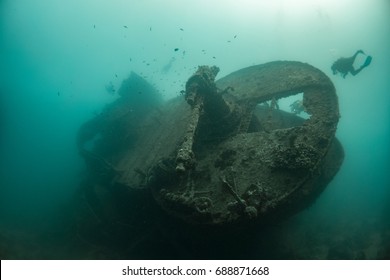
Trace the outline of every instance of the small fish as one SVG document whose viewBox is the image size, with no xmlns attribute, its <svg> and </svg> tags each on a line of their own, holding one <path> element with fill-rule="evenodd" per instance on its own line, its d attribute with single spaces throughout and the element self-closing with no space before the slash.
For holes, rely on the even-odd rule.
<svg viewBox="0 0 390 280">
<path fill-rule="evenodd" d="M 232 41 L 229 40 L 226 42 L 230 43 Z"/>
<path fill-rule="evenodd" d="M 152 31 L 152 27 L 150 27 L 149 30 Z"/>
<path fill-rule="evenodd" d="M 127 29 L 129 27 L 126 25 L 122 26 Z"/>
<path fill-rule="evenodd" d="M 184 31 L 184 29 L 182 28 L 179 29 L 182 31 Z"/>
<path fill-rule="evenodd" d="M 93 26 L 94 30 L 96 27 L 95 23 Z"/>
<path fill-rule="evenodd" d="M 216 57 L 214 56 L 211 58 L 216 59 Z"/>
<path fill-rule="evenodd" d="M 117 74 L 115 74 L 115 77 L 118 78 Z"/>
<path fill-rule="evenodd" d="M 58 90 L 57 95 L 60 96 L 60 92 Z"/>
<path fill-rule="evenodd" d="M 176 53 L 179 49 L 180 48 L 175 48 L 174 50 Z"/>
<path fill-rule="evenodd" d="M 233 37 L 236 38 L 238 36 L 236 35 Z"/>
</svg>

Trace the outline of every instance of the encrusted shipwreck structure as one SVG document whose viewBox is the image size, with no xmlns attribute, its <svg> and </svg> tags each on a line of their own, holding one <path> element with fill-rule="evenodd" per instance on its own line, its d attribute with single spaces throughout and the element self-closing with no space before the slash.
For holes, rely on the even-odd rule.
<svg viewBox="0 0 390 280">
<path fill-rule="evenodd" d="M 144 83 L 145 90 L 123 88 L 121 97 L 101 114 L 81 127 L 78 140 L 78 146 L 90 169 L 90 180 L 94 182 L 89 188 L 86 196 L 96 200 L 100 197 L 94 193 L 105 188 L 107 193 L 118 192 L 125 193 L 131 199 L 141 193 L 148 195 L 168 214 L 190 224 L 212 226 L 229 226 L 261 223 L 290 215 L 312 203 L 339 170 L 343 160 L 343 150 L 335 135 L 339 116 L 337 95 L 330 79 L 319 70 L 305 63 L 284 61 L 277 61 L 242 69 L 216 81 L 217 67 L 201 66 L 187 81 L 184 95 L 164 103 L 159 99 L 156 90 Z M 309 118 L 304 119 L 292 113 L 279 110 L 276 100 L 303 92 L 302 104 Z M 134 74 L 125 84 L 140 82 L 141 78 Z M 144 200 L 133 199 L 131 203 L 144 203 Z M 120 195 L 121 199 L 126 199 L 124 195 Z"/>
</svg>

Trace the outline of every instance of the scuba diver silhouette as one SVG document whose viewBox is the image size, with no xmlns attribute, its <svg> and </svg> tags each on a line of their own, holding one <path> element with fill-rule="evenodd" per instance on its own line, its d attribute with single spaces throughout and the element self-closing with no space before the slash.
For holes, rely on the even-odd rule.
<svg viewBox="0 0 390 280">
<path fill-rule="evenodd" d="M 359 68 L 355 70 L 353 66 L 353 64 L 358 54 L 365 54 L 362 50 L 358 50 L 352 57 L 344 58 L 340 58 L 336 61 L 335 61 L 331 67 L 332 70 L 334 75 L 338 73 L 340 73 L 344 79 L 349 72 L 354 76 L 358 74 L 359 72 L 370 64 L 372 60 L 372 56 L 367 56 L 365 61 L 363 65 Z"/>
</svg>

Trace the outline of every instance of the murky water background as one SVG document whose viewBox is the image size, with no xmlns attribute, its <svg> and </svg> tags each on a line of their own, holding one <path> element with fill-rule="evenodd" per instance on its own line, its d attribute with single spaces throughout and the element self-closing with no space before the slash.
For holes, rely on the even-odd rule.
<svg viewBox="0 0 390 280">
<path fill-rule="evenodd" d="M 113 258 L 169 258 L 214 257 L 181 253 L 180 249 L 166 255 L 148 249 L 143 254 L 126 255 L 127 250 L 119 251 L 107 244 L 91 244 L 81 241 L 74 226 L 78 208 L 74 202 L 83 176 L 84 163 L 77 153 L 75 142 L 76 133 L 81 124 L 100 112 L 104 105 L 117 98 L 116 90 L 132 70 L 139 74 L 161 91 L 166 100 L 179 95 L 186 81 L 198 65 L 217 65 L 221 68 L 218 78 L 244 67 L 276 60 L 292 60 L 310 63 L 330 76 L 337 89 L 341 115 L 337 135 L 344 147 L 346 156 L 342 168 L 314 205 L 288 220 L 266 229 L 258 235 L 251 252 L 233 254 L 228 251 L 215 257 L 237 258 L 263 258 L 336 259 L 367 258 L 371 259 L 390 258 L 390 124 L 390 16 L 390 3 L 384 0 L 294 1 L 173 1 L 76 1 L 40 0 L 32 1 L 0 1 L 0 203 L 0 257 L 4 259 Z M 340 56 L 352 56 L 359 48 L 373 56 L 373 63 L 355 77 L 332 76 L 330 66 Z M 155 247 L 168 242 L 165 238 L 155 241 Z"/>
</svg>

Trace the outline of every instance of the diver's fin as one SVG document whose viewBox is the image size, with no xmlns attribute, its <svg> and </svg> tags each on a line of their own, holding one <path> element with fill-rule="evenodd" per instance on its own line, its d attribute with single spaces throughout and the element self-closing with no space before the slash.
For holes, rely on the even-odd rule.
<svg viewBox="0 0 390 280">
<path fill-rule="evenodd" d="M 367 56 L 367 57 L 364 63 L 361 67 L 362 68 L 369 66 L 372 60 L 372 56 Z"/>
</svg>

